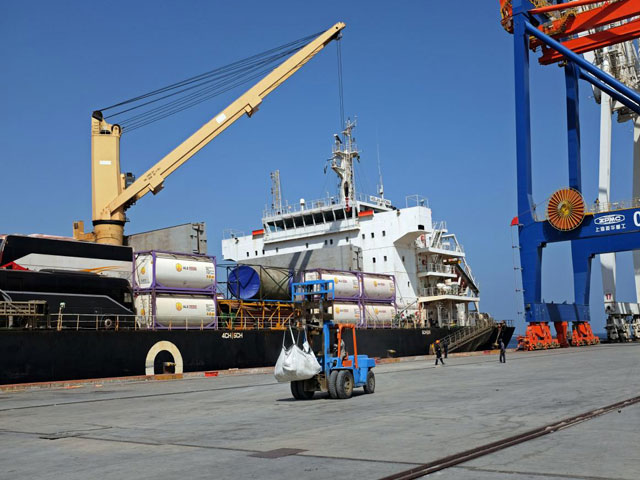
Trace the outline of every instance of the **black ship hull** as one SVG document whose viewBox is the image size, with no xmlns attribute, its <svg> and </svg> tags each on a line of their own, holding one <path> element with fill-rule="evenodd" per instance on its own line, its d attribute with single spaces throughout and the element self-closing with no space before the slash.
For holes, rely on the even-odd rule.
<svg viewBox="0 0 640 480">
<path fill-rule="evenodd" d="M 283 332 L 278 330 L 188 330 L 156 331 L 54 330 L 47 329 L 19 330 L 0 330 L 0 350 L 3 354 L 0 370 L 0 384 L 56 381 L 141 375 L 150 374 L 147 365 L 150 350 L 160 342 L 169 342 L 174 345 L 182 358 L 184 372 L 205 371 L 273 366 L 282 348 Z M 375 357 L 397 357 L 425 355 L 434 341 L 465 327 L 455 328 L 363 329 L 357 330 L 358 352 Z M 484 335 L 471 341 L 456 352 L 493 349 L 499 335 L 507 345 L 514 331 L 513 326 L 495 327 Z M 162 373 L 165 362 L 171 363 L 176 359 L 164 349 L 152 359 L 152 373 Z M 314 350 L 319 351 L 319 337 L 312 338 Z"/>
</svg>

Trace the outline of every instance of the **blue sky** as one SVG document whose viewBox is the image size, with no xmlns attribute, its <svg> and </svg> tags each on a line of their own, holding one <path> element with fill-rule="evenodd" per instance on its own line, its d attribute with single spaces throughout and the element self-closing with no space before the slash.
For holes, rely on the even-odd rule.
<svg viewBox="0 0 640 480">
<path fill-rule="evenodd" d="M 68 2 L 3 2 L 0 8 L 0 54 L 3 66 L 0 81 L 3 204 L 0 210 L 0 232 L 71 234 L 72 221 L 82 219 L 90 225 L 91 210 L 89 132 L 91 111 L 327 28 L 339 20 L 347 23 L 342 42 L 345 112 L 358 118 L 357 140 L 362 151 L 359 186 L 373 193 L 377 181 L 376 151 L 379 147 L 387 197 L 403 207 L 406 195 L 417 193 L 428 197 L 434 219 L 445 220 L 464 246 L 471 266 L 481 283 L 481 308 L 499 318 L 515 318 L 520 306 L 515 296 L 510 221 L 516 213 L 515 143 L 512 38 L 499 25 L 498 2 L 461 1 L 456 3 L 427 1 L 219 2 L 210 1 Z M 340 129 L 335 45 L 331 45 L 267 98 L 254 118 L 242 118 L 168 179 L 160 195 L 146 197 L 128 211 L 128 234 L 191 221 L 206 221 L 211 253 L 219 255 L 222 232 L 225 227 L 248 231 L 259 227 L 263 207 L 269 197 L 269 171 L 280 169 L 284 196 L 291 201 L 318 198 L 334 187 L 334 179 L 323 175 L 323 165 L 330 154 L 332 135 Z M 539 203 L 567 182 L 563 71 L 556 66 L 542 67 L 532 60 L 534 192 Z M 122 137 L 121 169 L 141 174 L 244 91 L 240 89 Z M 581 83 L 584 194 L 588 202 L 597 198 L 598 109 L 589 86 Z M 545 249 L 543 295 L 546 300 L 572 300 L 569 245 L 555 245 Z M 632 126 L 614 124 L 613 199 L 631 198 Z M 595 262 L 592 280 L 592 312 L 595 331 L 603 330 L 602 290 L 599 264 Z M 633 283 L 630 254 L 619 255 L 619 299 L 632 301 Z"/>
</svg>

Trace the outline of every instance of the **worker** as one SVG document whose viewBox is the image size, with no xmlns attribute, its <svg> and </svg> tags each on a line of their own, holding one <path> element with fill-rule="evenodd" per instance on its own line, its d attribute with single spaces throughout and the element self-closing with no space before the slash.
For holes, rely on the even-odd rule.
<svg viewBox="0 0 640 480">
<path fill-rule="evenodd" d="M 499 359 L 500 363 L 506 363 L 506 348 L 502 338 L 500 338 L 499 343 L 500 354 Z"/>
<path fill-rule="evenodd" d="M 445 359 L 448 358 L 448 342 L 446 338 L 443 341 L 443 345 L 444 357 Z"/>
<path fill-rule="evenodd" d="M 442 349 L 440 344 L 440 340 L 436 340 L 435 345 L 435 350 L 436 358 L 435 365 L 437 366 L 439 360 L 444 366 L 444 362 L 442 358 Z"/>
<path fill-rule="evenodd" d="M 341 338 L 340 345 L 340 352 L 343 359 L 349 358 L 348 357 L 348 356 L 345 345 L 344 339 Z M 337 334 L 334 338 L 334 341 L 332 345 L 332 352 L 333 356 L 338 356 L 338 351 Z"/>
</svg>

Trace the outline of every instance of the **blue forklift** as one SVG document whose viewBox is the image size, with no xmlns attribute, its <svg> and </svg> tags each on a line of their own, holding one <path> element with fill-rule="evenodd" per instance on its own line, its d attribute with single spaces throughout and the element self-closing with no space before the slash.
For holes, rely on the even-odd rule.
<svg viewBox="0 0 640 480">
<path fill-rule="evenodd" d="M 322 369 L 320 373 L 309 379 L 291 382 L 291 392 L 296 400 L 309 400 L 313 398 L 316 391 L 329 392 L 330 397 L 334 399 L 347 399 L 352 396 L 354 388 L 363 387 L 366 394 L 372 394 L 375 390 L 375 376 L 373 370 L 376 361 L 366 355 L 358 355 L 357 351 L 356 332 L 355 324 L 335 324 L 328 321 L 323 323 L 323 353 L 318 359 Z M 343 334 L 347 330 L 351 330 L 353 337 L 353 355 L 348 355 L 344 345 Z M 331 341 L 335 338 L 335 343 Z"/>
</svg>

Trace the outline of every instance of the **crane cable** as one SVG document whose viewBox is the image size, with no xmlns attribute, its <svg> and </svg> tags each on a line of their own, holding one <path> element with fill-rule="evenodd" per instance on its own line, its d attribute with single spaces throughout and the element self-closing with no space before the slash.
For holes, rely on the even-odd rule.
<svg viewBox="0 0 640 480">
<path fill-rule="evenodd" d="M 336 41 L 337 49 L 337 60 L 339 100 L 340 116 L 340 130 L 345 129 L 344 106 L 343 83 L 342 55 L 341 48 L 341 42 L 339 37 Z"/>
<path fill-rule="evenodd" d="M 103 118 L 113 118 L 135 110 L 157 104 L 152 107 L 118 121 L 123 130 L 129 132 L 187 109 L 239 86 L 263 75 L 273 69 L 273 64 L 303 48 L 309 41 L 317 37 L 322 32 L 319 32 L 259 53 L 232 63 L 188 78 L 100 109 L 99 112 L 104 112 L 122 107 L 113 113 L 108 114 Z"/>
</svg>

